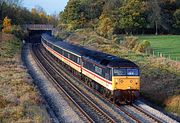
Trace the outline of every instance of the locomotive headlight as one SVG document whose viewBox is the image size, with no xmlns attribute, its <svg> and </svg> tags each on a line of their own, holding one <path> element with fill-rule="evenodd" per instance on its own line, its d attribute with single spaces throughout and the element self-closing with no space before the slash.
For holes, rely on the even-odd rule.
<svg viewBox="0 0 180 123">
<path fill-rule="evenodd" d="M 128 85 L 128 89 L 131 89 L 130 85 L 129 87 Z"/>
</svg>

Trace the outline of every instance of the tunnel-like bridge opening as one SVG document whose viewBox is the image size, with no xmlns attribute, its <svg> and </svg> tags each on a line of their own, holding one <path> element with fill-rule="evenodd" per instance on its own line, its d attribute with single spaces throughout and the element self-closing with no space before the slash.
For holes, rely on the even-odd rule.
<svg viewBox="0 0 180 123">
<path fill-rule="evenodd" d="M 48 33 L 50 36 L 52 34 L 52 30 L 29 30 L 31 31 L 27 31 L 29 32 L 28 41 L 30 43 L 40 43 L 41 39 L 41 34 L 46 33 Z"/>
<path fill-rule="evenodd" d="M 41 41 L 41 34 L 45 33 L 49 33 L 47 34 L 52 35 L 53 26 L 52 25 L 40 24 L 29 24 L 31 25 L 26 25 L 26 29 L 28 32 L 28 38 L 26 40 L 27 43 L 40 43 Z"/>
</svg>

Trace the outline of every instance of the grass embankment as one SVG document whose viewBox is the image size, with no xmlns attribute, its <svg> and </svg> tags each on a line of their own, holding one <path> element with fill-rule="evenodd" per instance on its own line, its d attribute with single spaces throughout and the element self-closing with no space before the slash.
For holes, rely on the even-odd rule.
<svg viewBox="0 0 180 123">
<path fill-rule="evenodd" d="M 155 55 L 160 55 L 157 53 L 162 53 L 164 56 L 165 57 L 169 58 L 173 60 L 177 60 L 180 61 L 180 35 L 163 35 L 155 36 L 149 35 L 151 36 L 145 35 L 147 36 L 138 36 L 140 40 L 140 41 L 145 40 L 151 41 L 150 42 L 152 47 L 155 53 Z"/>
<path fill-rule="evenodd" d="M 47 112 L 45 108 L 42 104 L 43 102 L 39 94 L 37 89 L 33 86 L 31 77 L 30 77 L 25 68 L 22 64 L 20 58 L 21 49 L 22 45 L 20 41 L 12 35 L 7 34 L 3 34 L 0 32 L 1 37 L 0 44 L 0 121 L 1 123 L 20 122 L 41 122 L 50 121 Z"/>
<path fill-rule="evenodd" d="M 119 44 L 113 43 L 113 41 L 105 39 L 105 38 L 99 36 L 94 32 L 91 30 L 78 30 L 73 33 L 67 33 L 61 32 L 58 36 L 69 41 L 70 42 L 75 44 L 79 44 L 83 46 L 88 47 L 92 49 L 100 50 L 107 53 L 113 54 L 117 56 L 132 60 L 133 61 L 139 65 L 141 70 L 141 93 L 143 97 L 147 98 L 147 99 L 156 103 L 163 107 L 164 107 L 164 109 L 168 111 L 178 113 L 176 114 L 180 115 L 180 69 L 180 63 L 178 62 L 167 60 L 163 58 L 149 57 L 147 55 L 143 54 L 137 54 L 130 51 L 124 47 L 120 46 Z"/>
</svg>

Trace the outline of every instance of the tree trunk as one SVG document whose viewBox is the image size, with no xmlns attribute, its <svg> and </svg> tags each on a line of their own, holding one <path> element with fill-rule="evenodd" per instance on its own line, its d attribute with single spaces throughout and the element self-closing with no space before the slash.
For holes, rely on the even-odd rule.
<svg viewBox="0 0 180 123">
<path fill-rule="evenodd" d="M 158 23 L 159 22 L 155 21 L 155 27 L 156 25 L 155 29 L 156 27 L 156 31 L 155 35 L 158 35 Z"/>
</svg>

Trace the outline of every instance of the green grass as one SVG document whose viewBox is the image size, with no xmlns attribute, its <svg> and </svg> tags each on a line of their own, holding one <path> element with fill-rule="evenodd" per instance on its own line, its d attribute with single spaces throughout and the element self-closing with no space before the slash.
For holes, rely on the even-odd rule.
<svg viewBox="0 0 180 123">
<path fill-rule="evenodd" d="M 176 60 L 180 61 L 180 35 L 162 35 L 156 36 L 148 35 L 150 36 L 144 35 L 146 36 L 139 36 L 140 41 L 146 40 L 150 41 L 152 47 L 155 53 L 155 55 L 158 55 L 158 52 L 164 54 L 162 55 L 169 58 L 169 55 L 172 60 Z"/>
</svg>

